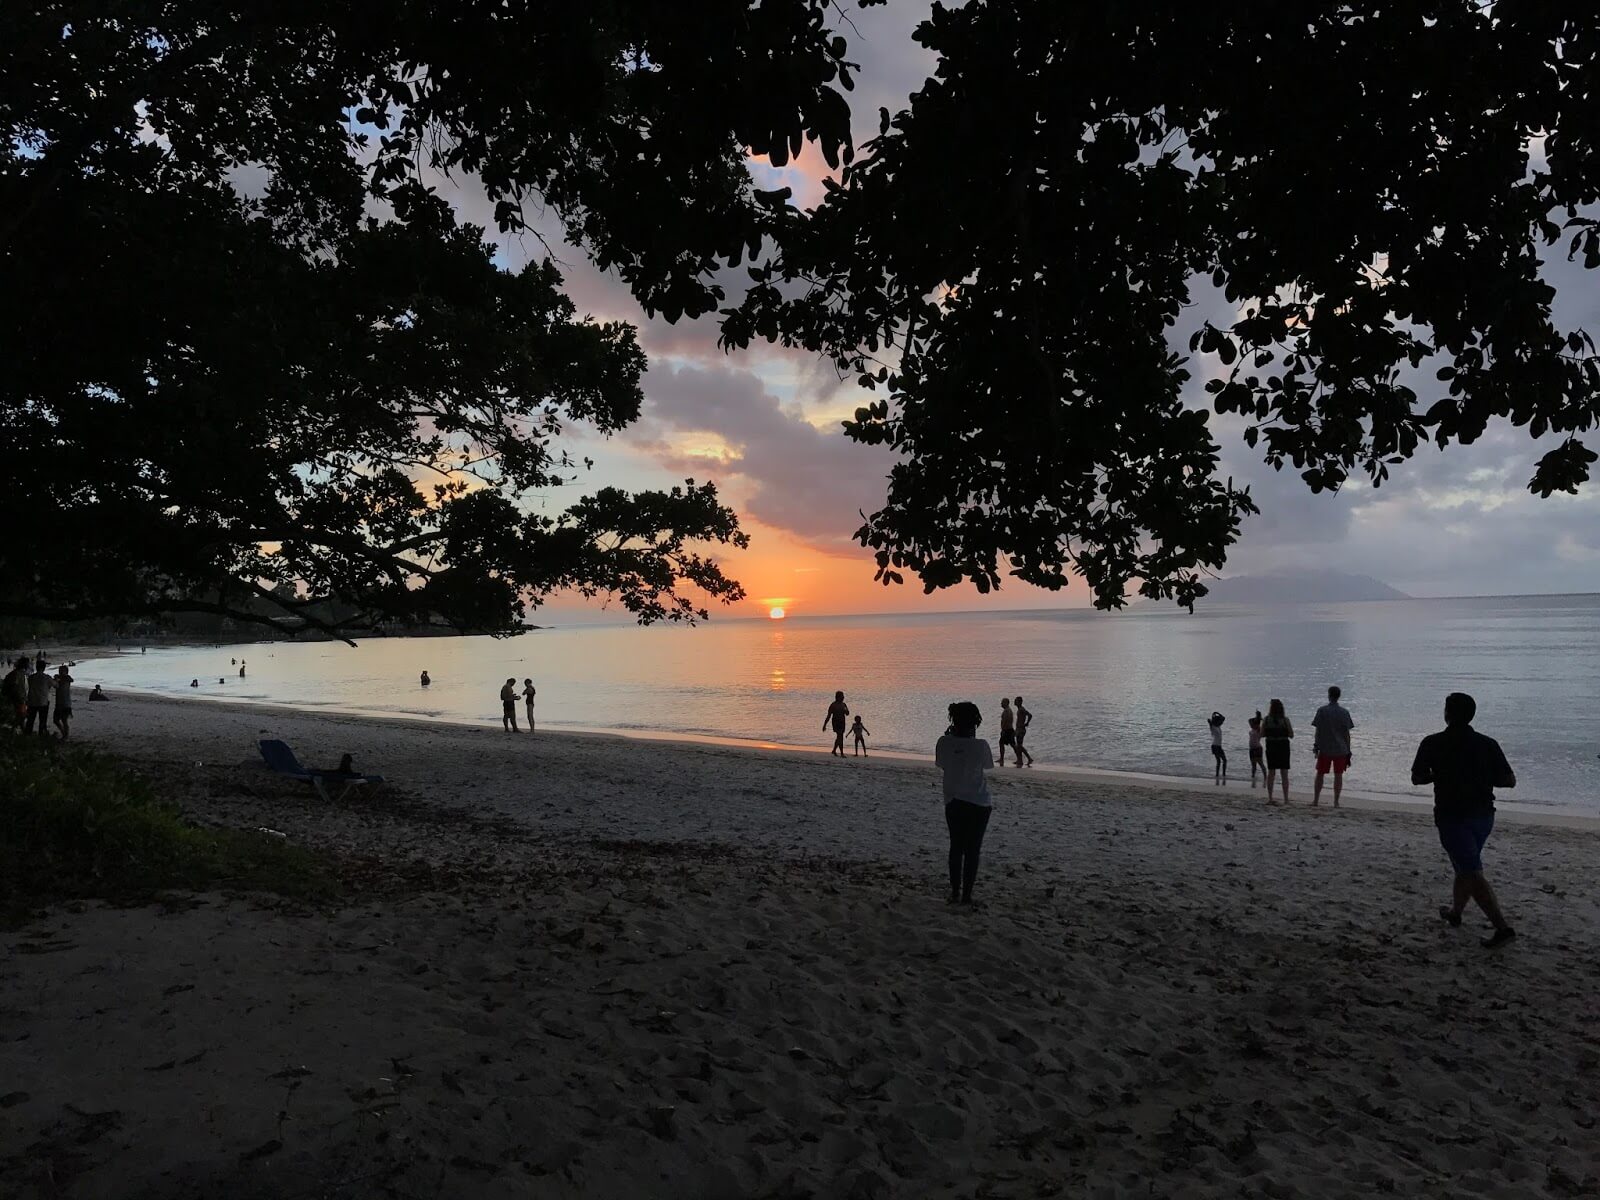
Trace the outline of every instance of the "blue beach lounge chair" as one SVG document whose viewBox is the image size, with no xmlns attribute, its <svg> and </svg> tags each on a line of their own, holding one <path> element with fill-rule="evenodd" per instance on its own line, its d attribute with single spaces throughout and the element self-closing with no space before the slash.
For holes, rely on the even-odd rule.
<svg viewBox="0 0 1600 1200">
<path fill-rule="evenodd" d="M 306 768 L 299 763 L 293 751 L 285 742 L 275 739 L 262 739 L 258 745 L 267 766 L 275 772 L 310 783 L 325 801 L 341 799 L 356 785 L 383 783 L 382 775 L 360 774 L 348 774 L 335 770 Z M 344 786 L 336 797 L 330 797 L 327 787 L 329 781 L 342 782 Z"/>
</svg>

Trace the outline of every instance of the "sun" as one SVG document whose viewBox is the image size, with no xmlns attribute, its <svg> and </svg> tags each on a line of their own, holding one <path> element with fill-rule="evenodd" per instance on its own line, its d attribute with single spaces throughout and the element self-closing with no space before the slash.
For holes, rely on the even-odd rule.
<svg viewBox="0 0 1600 1200">
<path fill-rule="evenodd" d="M 773 606 L 769 611 L 769 618 L 772 620 L 783 620 L 786 616 L 784 607 Z"/>
</svg>

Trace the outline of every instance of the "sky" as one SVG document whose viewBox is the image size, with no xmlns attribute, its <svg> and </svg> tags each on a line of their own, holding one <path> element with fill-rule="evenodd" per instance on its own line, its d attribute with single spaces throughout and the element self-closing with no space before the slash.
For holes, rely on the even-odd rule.
<svg viewBox="0 0 1600 1200">
<path fill-rule="evenodd" d="M 868 396 L 817 357 L 763 345 L 729 356 L 717 348 L 715 320 L 670 324 L 646 317 L 619 281 L 598 272 L 549 225 L 542 227 L 580 312 L 635 323 L 650 361 L 642 420 L 609 440 L 581 434 L 570 439 L 575 455 L 594 459 L 593 472 L 534 501 L 557 510 L 596 486 L 667 487 L 686 478 L 714 480 L 752 538 L 749 550 L 721 555 L 725 570 L 743 583 L 749 598 L 728 612 L 753 617 L 781 605 L 789 615 L 1088 606 L 1088 591 L 1080 580 L 1056 594 L 1013 581 L 989 597 L 966 585 L 925 597 L 917 583 L 887 588 L 875 582 L 871 554 L 850 539 L 863 514 L 881 506 L 891 452 L 848 441 L 838 424 Z M 1537 461 L 1556 441 L 1536 442 L 1525 431 L 1498 425 L 1471 447 L 1424 448 L 1377 491 L 1358 478 L 1336 495 L 1313 495 L 1293 471 L 1274 473 L 1239 438 L 1242 420 L 1210 417 L 1223 454 L 1222 473 L 1249 487 L 1262 513 L 1248 519 L 1222 574 L 1282 574 L 1309 567 L 1372 575 L 1417 597 L 1600 590 L 1600 483 L 1578 494 L 1541 500 L 1525 489 Z M 879 106 L 898 112 L 929 72 L 933 61 L 909 36 L 929 7 L 927 0 L 899 0 L 881 8 L 844 8 L 855 28 L 842 28 L 861 70 L 852 100 L 858 144 L 876 133 Z M 1558 325 L 1600 333 L 1600 293 L 1591 274 L 1557 256 L 1546 268 L 1558 291 Z M 825 165 L 811 148 L 783 170 L 751 162 L 762 186 L 788 185 L 803 208 L 819 199 Z M 534 620 L 625 618 L 616 608 L 556 596 Z M 502 262 L 511 269 L 547 252 L 537 237 L 500 241 Z M 464 218 L 494 229 L 482 199 L 459 185 L 455 201 Z M 1196 363 L 1187 401 L 1206 409 L 1205 371 Z M 1191 315 L 1229 324 L 1228 311 L 1201 297 Z"/>
</svg>

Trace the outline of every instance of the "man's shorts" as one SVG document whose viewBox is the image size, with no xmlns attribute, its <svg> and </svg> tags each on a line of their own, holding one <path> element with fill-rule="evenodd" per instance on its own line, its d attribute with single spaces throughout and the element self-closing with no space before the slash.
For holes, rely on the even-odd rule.
<svg viewBox="0 0 1600 1200">
<path fill-rule="evenodd" d="M 1316 762 L 1316 775 L 1327 775 L 1331 769 L 1336 776 L 1343 776 L 1350 762 L 1350 756 L 1331 756 L 1318 754 Z"/>
<path fill-rule="evenodd" d="M 1016 745 L 1016 737 L 1013 730 L 1003 730 L 1000 735 L 1000 745 L 1003 747 Z"/>
<path fill-rule="evenodd" d="M 1482 871 L 1481 852 L 1493 828 L 1495 816 L 1491 813 L 1483 816 L 1436 821 L 1440 843 L 1449 857 L 1456 873 L 1461 876 Z"/>
</svg>

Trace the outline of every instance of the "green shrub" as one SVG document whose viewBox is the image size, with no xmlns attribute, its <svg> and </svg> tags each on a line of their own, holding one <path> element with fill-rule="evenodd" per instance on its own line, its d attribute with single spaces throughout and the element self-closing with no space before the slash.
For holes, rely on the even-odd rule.
<svg viewBox="0 0 1600 1200">
<path fill-rule="evenodd" d="M 333 876 L 319 856 L 268 835 L 248 831 L 202 829 L 187 823 L 177 806 L 160 799 L 147 782 L 105 755 L 21 736 L 0 736 L 0 908 L 14 912 L 24 904 L 78 897 L 125 901 L 142 899 L 164 889 L 198 889 L 226 885 L 310 898 L 331 896 Z"/>
</svg>

